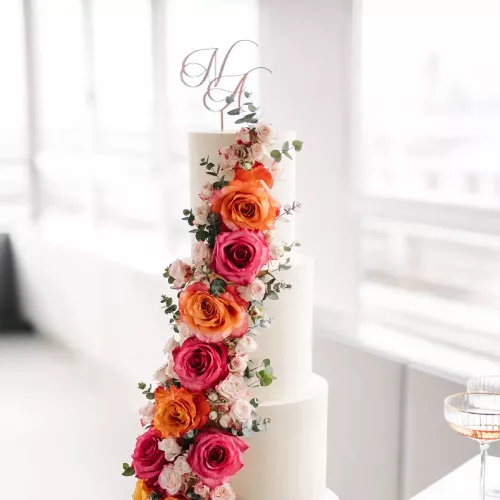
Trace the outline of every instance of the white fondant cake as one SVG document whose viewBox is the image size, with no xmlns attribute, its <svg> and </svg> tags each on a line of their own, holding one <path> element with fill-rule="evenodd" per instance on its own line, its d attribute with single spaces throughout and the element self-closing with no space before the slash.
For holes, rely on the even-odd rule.
<svg viewBox="0 0 500 500">
<path fill-rule="evenodd" d="M 249 440 L 250 447 L 245 456 L 245 466 L 231 480 L 238 500 L 319 499 L 324 498 L 331 500 L 335 496 L 326 489 L 326 440 L 328 387 L 326 381 L 312 372 L 312 320 L 313 298 L 313 261 L 304 255 L 294 255 L 291 270 L 279 272 L 281 278 L 292 285 L 292 289 L 282 291 L 278 300 L 269 305 L 268 314 L 274 319 L 270 328 L 261 330 L 258 340 L 259 347 L 257 354 L 259 359 L 270 358 L 277 378 L 269 387 L 255 388 L 255 394 L 262 403 L 258 410 L 262 415 L 271 419 L 268 431 L 254 436 Z M 198 194 L 201 186 L 210 179 L 204 166 L 200 166 L 200 159 L 209 156 L 211 161 L 217 164 L 219 147 L 234 143 L 234 132 L 226 133 L 192 133 L 189 137 L 190 169 L 190 189 L 192 207 L 199 204 Z M 293 203 L 295 194 L 295 161 L 284 160 L 282 181 L 277 181 L 271 193 L 283 204 Z M 282 239 L 291 244 L 296 234 L 293 219 L 287 224 L 277 225 L 276 230 Z"/>
</svg>

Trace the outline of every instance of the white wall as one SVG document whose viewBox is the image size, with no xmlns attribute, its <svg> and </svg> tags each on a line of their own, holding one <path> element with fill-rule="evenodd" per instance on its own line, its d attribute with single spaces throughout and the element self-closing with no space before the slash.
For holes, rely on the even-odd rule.
<svg viewBox="0 0 500 500">
<path fill-rule="evenodd" d="M 343 345 L 324 337 L 316 337 L 314 360 L 315 370 L 326 378 L 330 384 L 329 401 L 328 458 L 328 485 L 344 500 L 358 500 L 366 498 L 373 500 L 407 500 L 477 453 L 477 444 L 462 438 L 449 429 L 443 418 L 443 401 L 446 396 L 463 390 L 462 386 L 405 366 L 399 363 Z"/>
</svg>

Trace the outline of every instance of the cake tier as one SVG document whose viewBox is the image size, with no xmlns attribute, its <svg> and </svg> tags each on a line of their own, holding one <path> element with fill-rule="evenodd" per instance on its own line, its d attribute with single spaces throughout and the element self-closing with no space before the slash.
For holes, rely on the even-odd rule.
<svg viewBox="0 0 500 500">
<path fill-rule="evenodd" d="M 270 359 L 276 379 L 270 386 L 252 388 L 253 395 L 262 401 L 270 401 L 289 396 L 294 397 L 295 390 L 302 385 L 304 380 L 308 380 L 312 372 L 313 275 L 313 260 L 305 255 L 296 254 L 292 258 L 291 269 L 273 273 L 276 278 L 292 285 L 292 289 L 280 291 L 278 300 L 266 300 L 265 305 L 267 313 L 272 320 L 271 327 L 267 329 L 259 329 L 259 334 L 256 339 L 259 347 L 255 354 L 257 360 Z"/>
<path fill-rule="evenodd" d="M 237 495 L 238 500 L 321 499 L 325 498 L 326 486 L 326 456 L 327 400 L 328 386 L 326 380 L 314 374 L 309 377 L 307 384 L 302 383 L 301 390 L 296 392 L 296 398 L 287 399 L 283 398 L 273 402 L 263 403 L 259 408 L 260 415 L 271 418 L 267 432 L 257 433 L 249 439 L 250 448 L 245 452 L 244 461 L 246 465 L 230 480 Z"/>
<path fill-rule="evenodd" d="M 219 148 L 235 144 L 235 131 L 229 132 L 197 132 L 189 133 L 190 192 L 191 208 L 200 205 L 199 193 L 202 185 L 209 181 L 213 182 L 216 178 L 207 175 L 206 166 L 200 166 L 200 159 L 209 157 L 212 163 L 217 164 L 219 160 L 218 152 Z M 284 171 L 276 179 L 272 191 L 273 195 L 282 205 L 291 204 L 295 199 L 295 162 L 284 157 L 280 164 Z M 293 242 L 295 237 L 295 225 L 292 217 L 289 223 L 278 223 L 276 229 L 280 237 L 289 244 Z M 295 134 L 290 133 L 283 136 L 291 142 L 295 138 Z"/>
</svg>

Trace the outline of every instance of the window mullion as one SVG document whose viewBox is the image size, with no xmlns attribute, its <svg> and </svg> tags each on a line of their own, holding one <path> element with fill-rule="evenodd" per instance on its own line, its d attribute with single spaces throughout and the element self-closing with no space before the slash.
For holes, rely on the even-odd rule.
<svg viewBox="0 0 500 500">
<path fill-rule="evenodd" d="M 38 220 L 41 214 L 42 209 L 40 173 L 37 167 L 37 156 L 40 147 L 39 128 L 39 95 L 37 91 L 37 38 L 36 23 L 34 9 L 34 0 L 23 0 L 24 34 L 25 56 L 27 119 L 26 123 L 28 171 L 29 189 L 30 217 L 32 221 Z"/>
</svg>

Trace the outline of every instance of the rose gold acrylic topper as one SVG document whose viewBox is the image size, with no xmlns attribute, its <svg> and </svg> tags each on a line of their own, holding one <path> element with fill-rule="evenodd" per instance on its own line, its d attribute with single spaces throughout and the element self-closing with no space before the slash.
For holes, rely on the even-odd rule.
<svg viewBox="0 0 500 500">
<path fill-rule="evenodd" d="M 188 54 L 183 60 L 180 72 L 181 81 L 187 86 L 193 88 L 200 87 L 208 80 L 206 91 L 203 96 L 203 104 L 207 110 L 220 113 L 220 117 L 221 131 L 223 131 L 224 123 L 224 118 L 223 111 L 230 105 L 232 101 L 225 99 L 232 94 L 237 100 L 237 106 L 241 108 L 241 98 L 245 91 L 245 84 L 248 76 L 251 72 L 262 69 L 272 73 L 270 69 L 262 66 L 253 68 L 242 74 L 224 74 L 226 64 L 233 50 L 238 44 L 248 42 L 258 47 L 257 43 L 251 40 L 238 40 L 227 50 L 219 70 L 217 67 L 217 55 L 220 48 L 208 48 L 198 49 Z M 204 51 L 211 51 L 211 55 L 209 63 L 207 67 L 197 62 L 190 61 L 194 55 Z M 220 87 L 222 79 L 239 78 L 236 86 L 233 91 Z M 193 67 L 201 69 L 200 73 L 192 74 L 188 73 L 188 68 L 194 69 Z"/>
</svg>

